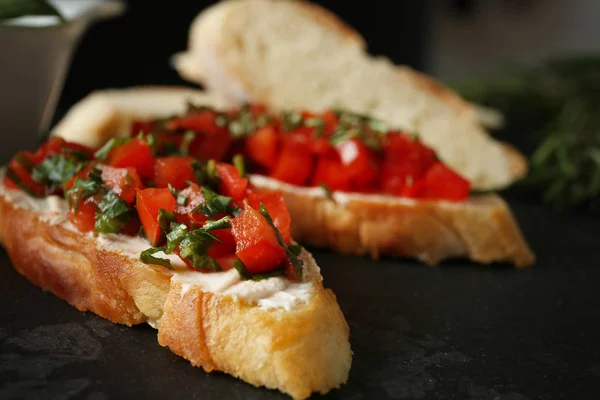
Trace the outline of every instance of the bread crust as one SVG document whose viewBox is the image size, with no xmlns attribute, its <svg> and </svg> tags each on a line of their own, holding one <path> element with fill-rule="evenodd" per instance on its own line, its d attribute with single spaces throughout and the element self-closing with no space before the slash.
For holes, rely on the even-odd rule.
<svg viewBox="0 0 600 400">
<path fill-rule="evenodd" d="M 532 266 L 536 257 L 528 246 L 507 204 L 497 195 L 474 196 L 466 201 L 454 203 L 441 201 L 418 201 L 380 196 L 354 194 L 349 196 L 335 192 L 332 199 L 323 193 L 315 194 L 315 188 L 306 188 L 285 184 L 263 177 L 253 177 L 252 184 L 264 190 L 282 190 L 292 219 L 292 235 L 303 243 L 321 247 L 330 247 L 343 254 L 368 255 L 375 259 L 381 256 L 414 257 L 427 264 L 435 265 L 445 260 L 456 258 L 468 258 L 479 263 L 508 262 L 520 267 Z"/>
<path fill-rule="evenodd" d="M 171 279 L 173 272 L 162 267 L 147 265 L 122 254 L 102 247 L 92 236 L 82 234 L 61 224 L 53 225 L 44 221 L 32 210 L 17 207 L 0 194 L 0 228 L 6 249 L 16 270 L 36 285 L 55 294 L 82 311 L 91 311 L 115 323 L 131 325 L 158 320 L 158 343 L 208 371 L 223 371 L 254 385 L 278 389 L 296 399 L 308 398 L 312 392 L 326 393 L 346 382 L 352 358 L 349 342 L 349 329 L 333 294 L 323 288 L 320 277 L 311 277 L 313 292 L 309 301 L 290 311 L 279 309 L 263 309 L 247 301 L 229 296 L 202 291 L 198 286 L 183 289 L 183 284 Z M 315 262 L 307 254 L 306 262 Z"/>
</svg>

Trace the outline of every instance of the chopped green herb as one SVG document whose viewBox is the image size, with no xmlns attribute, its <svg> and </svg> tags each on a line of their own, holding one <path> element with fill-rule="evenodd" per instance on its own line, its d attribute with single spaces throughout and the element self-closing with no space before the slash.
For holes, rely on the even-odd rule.
<svg viewBox="0 0 600 400">
<path fill-rule="evenodd" d="M 179 244 L 188 233 L 188 229 L 186 225 L 182 224 L 172 223 L 171 226 L 171 231 L 166 235 L 167 239 L 167 247 L 164 253 L 170 254 L 174 251 Z"/>
<path fill-rule="evenodd" d="M 201 188 L 204 199 L 204 203 L 196 207 L 193 211 L 199 211 L 208 217 L 213 218 L 220 213 L 227 212 L 230 208 L 233 198 L 221 195 L 220 195 L 213 191 L 209 186 L 203 185 Z"/>
<path fill-rule="evenodd" d="M 292 251 L 288 245 L 284 242 L 280 232 L 274 224 L 272 219 L 268 211 L 262 202 L 260 204 L 260 212 L 271 226 L 276 234 L 277 239 L 279 243 L 286 251 L 288 258 L 295 270 L 297 278 L 302 281 L 303 261 L 298 258 L 300 252 L 295 246 Z"/>
<path fill-rule="evenodd" d="M 302 115 L 295 111 L 284 111 L 282 114 L 282 129 L 285 131 L 293 131 L 299 128 L 302 123 Z"/>
<path fill-rule="evenodd" d="M 166 231 L 169 227 L 171 223 L 176 221 L 176 218 L 173 213 L 161 208 L 158 213 L 157 220 L 159 227 L 164 231 Z"/>
<path fill-rule="evenodd" d="M 239 173 L 241 177 L 244 177 L 246 174 L 244 157 L 240 154 L 236 154 L 233 158 L 233 165 L 235 166 Z"/>
<path fill-rule="evenodd" d="M 277 269 L 264 274 L 257 274 L 253 275 L 249 273 L 244 263 L 238 258 L 233 264 L 234 268 L 236 269 L 240 276 L 241 280 L 249 280 L 258 281 L 270 278 L 272 277 L 283 276 L 285 275 L 285 271 L 281 269 Z"/>
<path fill-rule="evenodd" d="M 102 160 L 105 160 L 110 152 L 115 148 L 124 144 L 128 142 L 132 138 L 126 137 L 122 138 L 112 138 L 94 154 L 95 158 Z"/>
<path fill-rule="evenodd" d="M 180 147 L 180 151 L 181 155 L 187 156 L 189 153 L 189 147 L 190 145 L 196 137 L 197 136 L 196 132 L 192 131 L 187 131 L 183 134 L 183 138 Z"/>
<path fill-rule="evenodd" d="M 231 222 L 229 217 L 227 216 L 215 221 L 208 221 L 203 225 L 202 229 L 203 229 L 208 232 L 215 230 L 225 229 L 231 227 Z"/>
<path fill-rule="evenodd" d="M 122 200 L 118 198 L 116 194 L 111 190 L 107 191 L 98 204 L 98 208 L 95 217 L 95 225 L 94 229 L 96 232 L 107 233 L 116 233 L 120 231 L 122 227 L 130 218 L 130 210 L 128 204 Z"/>
<path fill-rule="evenodd" d="M 273 119 L 274 118 L 270 116 L 265 114 L 260 116 L 259 116 L 256 122 L 257 127 L 260 128 L 272 123 Z"/>
<path fill-rule="evenodd" d="M 63 155 L 54 155 L 47 158 L 41 163 L 33 167 L 31 175 L 32 179 L 49 187 L 51 191 L 60 186 L 67 183 L 83 166 L 85 164 L 73 157 L 69 158 Z"/>
<path fill-rule="evenodd" d="M 225 127 L 229 124 L 229 120 L 227 116 L 227 115 L 220 113 L 215 117 L 215 125 L 219 127 Z"/>
<path fill-rule="evenodd" d="M 304 121 L 304 125 L 311 128 L 316 128 L 314 132 L 314 137 L 318 138 L 322 137 L 325 127 L 325 122 L 323 119 L 319 118 L 309 118 Z"/>
<path fill-rule="evenodd" d="M 166 250 L 163 248 L 150 248 L 143 251 L 140 255 L 140 261 L 146 264 L 158 265 L 166 267 L 173 270 L 172 264 L 171 266 L 170 260 L 156 257 L 153 256 L 153 254 Z"/>
<path fill-rule="evenodd" d="M 220 271 L 222 269 L 217 261 L 208 255 L 208 250 L 213 243 L 217 238 L 205 230 L 200 228 L 186 234 L 179 243 L 179 254 L 181 258 L 186 259 L 191 263 L 193 267 L 200 270 L 213 271 Z"/>
</svg>

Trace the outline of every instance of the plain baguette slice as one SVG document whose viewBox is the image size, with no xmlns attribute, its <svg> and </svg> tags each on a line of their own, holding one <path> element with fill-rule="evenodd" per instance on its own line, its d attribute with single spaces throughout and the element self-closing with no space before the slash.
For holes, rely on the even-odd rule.
<svg viewBox="0 0 600 400">
<path fill-rule="evenodd" d="M 442 160 L 469 179 L 477 190 L 494 190 L 506 187 L 526 174 L 527 166 L 525 158 L 513 148 L 495 140 L 481 127 L 478 116 L 492 124 L 500 123 L 498 114 L 471 105 L 455 93 L 428 76 L 404 66 L 393 65 L 387 58 L 368 56 L 364 39 L 354 30 L 330 12 L 319 6 L 306 2 L 290 0 L 226 0 L 211 6 L 198 15 L 190 27 L 188 50 L 173 56 L 173 64 L 183 78 L 201 84 L 231 102 L 239 103 L 247 101 L 259 102 L 275 109 L 307 109 L 320 110 L 337 105 L 362 113 L 370 114 L 388 122 L 394 127 L 418 134 L 426 144 L 435 149 Z"/>
<path fill-rule="evenodd" d="M 182 276 L 163 267 L 143 264 L 129 252 L 119 251 L 119 244 L 107 246 L 95 237 L 78 232 L 59 216 L 49 220 L 46 213 L 42 213 L 27 205 L 36 200 L 23 198 L 24 194 L 3 187 L 0 196 L 0 228 L 4 245 L 16 270 L 36 285 L 55 294 L 82 311 L 91 311 L 113 322 L 130 326 L 146 322 L 158 328 L 158 342 L 208 372 L 222 371 L 257 386 L 278 389 L 296 399 L 308 398 L 314 391 L 324 393 L 346 382 L 352 358 L 349 342 L 349 329 L 333 293 L 323 287 L 319 269 L 309 252 L 303 251 L 305 281 L 309 286 L 309 298 L 289 308 L 262 308 L 252 301 L 222 293 L 205 291 L 178 278 Z"/>
<path fill-rule="evenodd" d="M 254 186 L 269 190 L 282 190 L 292 217 L 292 235 L 302 243 L 330 247 L 342 253 L 361 255 L 368 254 L 375 258 L 381 255 L 413 257 L 432 265 L 451 258 L 469 258 L 477 262 L 486 263 L 506 261 L 519 266 L 528 266 L 534 263 L 534 258 L 507 204 L 497 195 L 474 196 L 467 201 L 458 203 L 439 201 L 418 201 L 387 196 L 335 193 L 332 200 L 319 188 L 306 188 L 287 184 L 260 176 L 251 176 Z M 139 88 L 99 91 L 89 95 L 74 106 L 54 129 L 53 134 L 69 140 L 93 146 L 101 146 L 108 138 L 129 135 L 131 121 L 137 118 L 144 119 L 161 118 L 177 112 L 191 95 L 200 104 L 219 106 L 219 101 L 214 95 L 182 88 Z M 102 114 L 101 110 L 111 110 Z"/>
</svg>

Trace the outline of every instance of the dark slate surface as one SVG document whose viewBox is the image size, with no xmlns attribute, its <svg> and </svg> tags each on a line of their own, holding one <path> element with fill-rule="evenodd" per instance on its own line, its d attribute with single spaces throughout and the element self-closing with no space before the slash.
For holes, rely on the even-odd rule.
<svg viewBox="0 0 600 400">
<path fill-rule="evenodd" d="M 600 253 L 599 219 L 583 214 L 558 216 L 538 207 L 522 205 L 515 210 L 540 261 L 534 269 L 520 270 L 500 265 L 490 268 L 457 262 L 438 268 L 428 268 L 409 261 L 385 260 L 378 263 L 363 258 L 343 257 L 324 251 L 315 251 L 316 258 L 322 267 L 326 285 L 334 290 L 351 328 L 351 342 L 355 356 L 348 384 L 326 397 L 334 399 L 498 399 L 502 400 L 598 398 L 600 391 L 600 327 L 597 322 L 600 309 L 598 257 Z M 124 398 L 254 399 L 287 398 L 275 392 L 256 388 L 222 374 L 206 374 L 157 344 L 155 331 L 146 325 L 132 328 L 114 325 L 91 314 L 79 312 L 59 299 L 33 286 L 14 272 L 6 253 L 0 252 L 0 285 L 3 303 L 0 309 L 0 399 L 101 399 Z"/>
</svg>

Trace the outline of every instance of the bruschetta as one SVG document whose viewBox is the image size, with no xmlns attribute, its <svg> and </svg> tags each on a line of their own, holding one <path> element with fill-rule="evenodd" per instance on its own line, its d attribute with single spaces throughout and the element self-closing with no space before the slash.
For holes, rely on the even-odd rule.
<svg viewBox="0 0 600 400">
<path fill-rule="evenodd" d="M 313 3 L 293 0 L 228 0 L 219 2 L 201 12 L 190 26 L 187 50 L 173 56 L 173 65 L 184 79 L 199 84 L 236 104 L 261 103 L 272 109 L 306 109 L 318 112 L 324 109 L 337 106 L 362 114 L 368 114 L 388 122 L 397 128 L 418 135 L 425 144 L 433 148 L 444 162 L 469 180 L 476 190 L 496 190 L 506 187 L 526 174 L 527 164 L 523 155 L 509 145 L 493 139 L 480 124 L 481 118 L 496 126 L 497 115 L 472 105 L 431 77 L 405 66 L 396 66 L 386 57 L 371 57 L 366 50 L 366 41 L 360 34 L 331 12 Z"/>
<path fill-rule="evenodd" d="M 147 323 L 157 329 L 159 343 L 208 372 L 222 371 L 256 386 L 278 389 L 296 399 L 308 398 L 313 392 L 325 393 L 347 381 L 352 357 L 349 342 L 349 329 L 333 293 L 323 287 L 319 268 L 310 254 L 290 238 L 290 217 L 281 194 L 258 190 L 232 165 L 219 162 L 200 162 L 190 157 L 170 154 L 167 148 L 142 136 L 111 141 L 103 148 L 92 148 L 53 137 L 34 152 L 21 151 L 0 171 L 0 229 L 3 244 L 16 270 L 38 286 L 55 294 L 82 311 L 91 311 L 113 322 L 128 325 Z"/>
<path fill-rule="evenodd" d="M 291 234 L 305 244 L 330 247 L 342 253 L 377 257 L 387 255 L 416 258 L 428 264 L 435 264 L 450 258 L 469 258 L 479 263 L 509 262 L 521 267 L 532 265 L 535 259 L 506 203 L 495 194 L 476 195 L 471 182 L 440 159 L 434 151 L 413 135 L 394 129 L 384 121 L 341 109 L 316 112 L 289 110 L 274 112 L 258 104 L 223 109 L 213 95 L 180 88 L 158 87 L 100 91 L 91 94 L 73 107 L 54 129 L 53 135 L 87 145 L 98 146 L 110 138 L 149 135 L 178 153 L 191 154 L 198 158 L 230 161 L 241 154 L 251 182 L 260 189 L 282 191 L 293 221 Z M 151 116 L 148 110 L 156 111 L 163 104 L 162 110 Z M 179 92 L 180 102 L 174 101 Z"/>
</svg>

